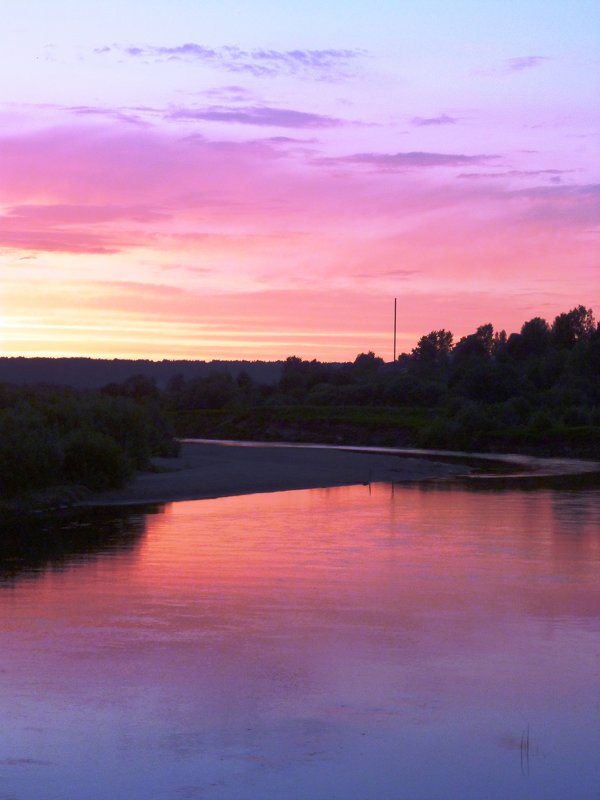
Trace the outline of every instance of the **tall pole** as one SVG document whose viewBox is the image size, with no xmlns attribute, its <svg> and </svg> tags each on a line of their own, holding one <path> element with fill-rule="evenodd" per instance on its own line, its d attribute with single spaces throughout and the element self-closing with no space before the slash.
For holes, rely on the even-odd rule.
<svg viewBox="0 0 600 800">
<path fill-rule="evenodd" d="M 394 364 L 396 361 L 396 333 L 397 311 L 397 298 L 394 298 L 394 331 L 393 352 L 393 356 Z"/>
</svg>

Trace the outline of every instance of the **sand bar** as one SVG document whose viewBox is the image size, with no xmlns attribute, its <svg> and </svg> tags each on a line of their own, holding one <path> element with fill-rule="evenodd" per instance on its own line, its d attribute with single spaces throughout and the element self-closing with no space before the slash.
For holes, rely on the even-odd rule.
<svg viewBox="0 0 600 800">
<path fill-rule="evenodd" d="M 414 481 L 469 472 L 467 467 L 420 458 L 332 449 L 291 446 L 266 447 L 226 444 L 183 442 L 179 458 L 156 459 L 157 472 L 140 473 L 123 489 L 91 495 L 79 505 L 122 505 L 149 504 L 245 494 L 382 482 Z"/>
</svg>

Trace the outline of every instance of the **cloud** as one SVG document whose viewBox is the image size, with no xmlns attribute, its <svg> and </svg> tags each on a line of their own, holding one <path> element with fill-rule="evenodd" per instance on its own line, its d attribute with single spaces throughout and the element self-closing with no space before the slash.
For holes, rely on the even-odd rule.
<svg viewBox="0 0 600 800">
<path fill-rule="evenodd" d="M 168 116 L 172 119 L 196 120 L 273 127 L 308 129 L 319 129 L 337 127 L 347 124 L 342 120 L 328 116 L 289 109 L 284 109 L 265 106 L 248 106 L 241 108 L 215 107 L 204 109 L 182 108 L 171 111 Z"/>
<path fill-rule="evenodd" d="M 145 120 L 137 113 L 131 113 L 134 111 L 151 111 L 151 109 L 129 109 L 93 106 L 64 106 L 59 108 L 80 117 L 92 117 L 96 116 L 108 118 L 119 122 L 123 122 L 143 127 L 147 127 L 150 123 Z"/>
<path fill-rule="evenodd" d="M 7 248 L 40 251 L 89 254 L 114 254 L 137 240 L 136 235 L 130 231 L 119 230 L 118 225 L 125 221 L 141 224 L 157 225 L 168 221 L 169 215 L 141 205 L 124 206 L 107 203 L 103 205 L 61 203 L 49 204 L 30 204 L 10 206 L 0 218 L 0 244 Z"/>
<path fill-rule="evenodd" d="M 278 145 L 315 144 L 318 139 L 302 137 L 304 138 L 285 136 L 270 136 L 261 140 L 269 144 Z"/>
<path fill-rule="evenodd" d="M 560 176 L 572 172 L 572 170 L 544 169 L 538 170 L 510 170 L 501 172 L 489 173 L 462 173 L 456 176 L 460 179 L 494 179 L 512 177 L 522 178 L 533 177 L 540 177 L 549 176 L 552 181 L 560 180 Z"/>
<path fill-rule="evenodd" d="M 313 153 L 287 158 L 280 144 L 261 141 L 211 141 L 198 137 L 182 137 L 180 131 L 152 129 L 74 118 L 69 126 L 16 134 L 0 133 L 0 245 L 15 250 L 13 258 L 42 251 L 82 254 L 76 257 L 48 257 L 53 279 L 69 281 L 76 275 L 98 280 L 166 274 L 159 266 L 166 263 L 193 267 L 195 272 L 171 270 L 173 283 L 203 290 L 252 292 L 261 286 L 261 276 L 271 272 L 289 292 L 286 314 L 298 301 L 293 291 L 301 274 L 307 285 L 337 292 L 340 287 L 388 291 L 396 283 L 413 291 L 462 292 L 471 285 L 495 288 L 513 280 L 517 286 L 528 276 L 582 276 L 578 265 L 589 263 L 594 244 L 588 232 L 591 220 L 598 220 L 597 189 L 548 187 L 548 191 L 511 192 L 507 181 L 454 181 L 453 176 L 474 164 L 478 172 L 493 172 L 492 161 L 484 170 L 476 165 L 497 156 L 434 152 L 356 153 L 317 164 Z M 128 298 L 126 306 L 145 308 L 143 299 Z M 102 254 L 100 258 L 83 258 L 86 253 Z M 23 293 L 32 293 L 31 287 L 23 282 Z M 198 303 L 189 303 L 198 314 Z"/>
<path fill-rule="evenodd" d="M 39 204 L 21 205 L 10 207 L 7 212 L 6 217 L 18 220 L 33 220 L 38 224 L 46 223 L 50 224 L 69 225 L 84 223 L 92 224 L 127 219 L 139 222 L 158 222 L 168 219 L 169 215 L 143 205 L 129 206 L 123 206 L 111 204 L 98 205 L 80 204 Z"/>
<path fill-rule="evenodd" d="M 110 48 L 103 47 L 94 49 L 95 54 L 104 54 L 117 51 L 135 59 L 147 59 L 157 62 L 172 61 L 197 62 L 233 73 L 246 73 L 258 77 L 273 77 L 281 75 L 288 75 L 310 77 L 320 80 L 338 80 L 349 76 L 354 73 L 356 64 L 366 53 L 361 49 L 302 49 L 286 50 L 260 49 L 246 50 L 235 46 L 209 47 L 196 43 L 190 42 L 175 46 L 155 46 L 151 45 L 122 47 L 116 45 Z"/>
<path fill-rule="evenodd" d="M 449 167 L 485 164 L 500 157 L 496 155 L 479 155 L 450 154 L 416 151 L 411 152 L 385 153 L 357 153 L 336 158 L 320 159 L 324 163 L 345 163 L 370 165 L 384 171 L 391 171 L 416 168 L 441 167 Z"/>
<path fill-rule="evenodd" d="M 36 226 L 31 227 L 23 226 L 8 225 L 5 219 L 0 218 L 0 246 L 11 249 L 31 251 L 38 251 L 86 254 L 101 254 L 106 255 L 118 253 L 122 244 L 109 234 L 98 234 L 80 230 L 72 232 L 67 231 L 43 230 Z"/>
<path fill-rule="evenodd" d="M 505 68 L 507 72 L 519 72 L 540 66 L 551 59 L 545 56 L 523 56 L 525 57 L 520 57 L 509 59 L 505 62 Z"/>
<path fill-rule="evenodd" d="M 414 126 L 433 126 L 455 124 L 459 121 L 455 118 L 445 114 L 439 116 L 430 118 L 418 117 L 414 117 L 411 121 Z"/>
<path fill-rule="evenodd" d="M 206 97 L 223 102 L 246 102 L 255 98 L 255 94 L 242 86 L 236 85 L 226 85 L 228 86 L 216 87 L 202 91 L 200 94 Z"/>
<path fill-rule="evenodd" d="M 525 196 L 532 198 L 569 198 L 582 200 L 585 199 L 600 201 L 600 184 L 580 184 L 576 185 L 555 187 L 536 187 L 512 191 L 512 195 Z"/>
<path fill-rule="evenodd" d="M 522 72 L 542 66 L 547 62 L 552 60 L 552 57 L 544 56 L 531 55 L 507 59 L 495 67 L 478 70 L 474 73 L 486 77 L 492 77 L 505 76 Z"/>
<path fill-rule="evenodd" d="M 390 278 L 406 280 L 422 274 L 422 270 L 416 269 L 392 269 L 379 271 L 373 270 L 366 273 L 355 273 L 353 277 L 363 280 L 383 279 Z"/>
<path fill-rule="evenodd" d="M 153 123 L 148 120 L 191 120 L 271 127 L 306 129 L 324 129 L 359 124 L 334 117 L 291 109 L 259 105 L 237 106 L 213 105 L 205 107 L 184 106 L 163 108 L 143 106 L 131 107 L 69 106 L 54 106 L 54 108 L 82 118 L 101 118 L 145 128 L 151 127 Z"/>
<path fill-rule="evenodd" d="M 291 208 L 292 215 L 305 201 L 286 196 L 290 170 L 285 166 L 285 143 L 262 141 L 208 141 L 201 137 L 183 137 L 125 125 L 93 126 L 79 124 L 21 134 L 0 135 L 0 237 L 0 246 L 31 251 L 43 250 L 79 253 L 109 253 L 137 247 L 170 247 L 189 249 L 182 237 L 191 232 L 241 226 L 241 231 L 257 223 L 259 232 L 271 225 L 274 209 Z"/>
<path fill-rule="evenodd" d="M 190 273 L 194 275 L 207 275 L 211 274 L 215 271 L 207 267 L 203 267 L 193 266 L 185 264 L 174 263 L 172 264 L 162 264 L 158 266 L 158 270 L 166 272 L 179 272 Z"/>
<path fill-rule="evenodd" d="M 247 142 L 207 141 L 199 136 L 184 138 L 137 127 L 75 124 L 21 134 L 0 135 L 0 200 L 4 205 L 13 207 L 32 204 L 35 198 L 43 197 L 64 205 L 99 205 L 107 203 L 115 207 L 140 208 L 140 198 L 144 198 L 144 208 L 160 209 L 166 196 L 173 195 L 173 187 L 186 187 L 186 192 L 195 185 L 199 193 L 198 177 L 202 176 L 202 187 L 210 186 L 213 200 L 220 195 L 225 184 L 232 183 L 241 170 L 265 171 L 270 160 L 281 157 L 281 150 L 265 143 Z"/>
<path fill-rule="evenodd" d="M 520 207 L 520 222 L 540 225 L 547 229 L 554 227 L 564 230 L 570 227 L 580 228 L 588 226 L 595 226 L 600 218 L 600 184 L 588 184 L 586 185 L 563 185 L 537 186 L 513 191 L 508 194 Z"/>
</svg>

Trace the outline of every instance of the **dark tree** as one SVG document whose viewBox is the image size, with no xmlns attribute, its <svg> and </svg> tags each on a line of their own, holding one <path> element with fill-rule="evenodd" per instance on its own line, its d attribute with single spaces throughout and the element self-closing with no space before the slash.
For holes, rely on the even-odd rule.
<svg viewBox="0 0 600 800">
<path fill-rule="evenodd" d="M 521 329 L 521 334 L 527 355 L 538 355 L 545 351 L 548 347 L 550 342 L 550 329 L 548 324 L 544 318 L 536 317 L 524 323 Z"/>
<path fill-rule="evenodd" d="M 384 363 L 382 358 L 376 356 L 372 350 L 367 353 L 360 353 L 356 358 L 354 362 L 354 370 L 362 374 L 371 374 L 377 372 L 378 370 Z"/>
<path fill-rule="evenodd" d="M 492 324 L 488 324 L 478 327 L 475 333 L 462 338 L 458 343 L 454 349 L 454 355 L 457 360 L 462 360 L 473 357 L 480 358 L 490 357 L 494 342 L 494 333 Z"/>
<path fill-rule="evenodd" d="M 137 374 L 128 378 L 122 383 L 111 383 L 102 388 L 102 393 L 106 395 L 128 397 L 136 400 L 145 399 L 157 399 L 160 393 L 157 387 L 155 379 L 141 374 Z"/>
<path fill-rule="evenodd" d="M 421 337 L 416 347 L 412 350 L 412 355 L 417 361 L 427 363 L 439 363 L 446 360 L 452 349 L 453 343 L 453 335 L 450 331 L 442 330 L 433 331 L 426 335 Z"/>
<path fill-rule="evenodd" d="M 554 320 L 551 331 L 553 343 L 559 348 L 572 349 L 578 342 L 587 340 L 591 338 L 595 329 L 595 323 L 592 310 L 581 305 L 565 313 L 558 315 Z"/>
</svg>

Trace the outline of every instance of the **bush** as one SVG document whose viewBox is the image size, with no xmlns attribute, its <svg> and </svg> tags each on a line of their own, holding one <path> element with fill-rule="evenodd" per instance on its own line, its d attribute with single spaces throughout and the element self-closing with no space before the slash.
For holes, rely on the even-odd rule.
<svg viewBox="0 0 600 800">
<path fill-rule="evenodd" d="M 591 414 L 587 409 L 577 406 L 571 406 L 565 410 L 562 416 L 562 421 L 565 426 L 570 427 L 585 426 L 591 424 Z"/>
<path fill-rule="evenodd" d="M 41 488 L 59 480 L 62 472 L 62 451 L 58 437 L 51 431 L 44 429 L 36 419 L 29 412 L 15 409 L 3 413 L 0 419 L 0 496 L 11 497 L 17 494 Z"/>
<path fill-rule="evenodd" d="M 534 412 L 531 416 L 528 425 L 528 430 L 532 433 L 538 435 L 546 433 L 553 425 L 553 420 L 549 412 L 543 408 Z"/>
<path fill-rule="evenodd" d="M 128 397 L 112 396 L 53 387 L 4 387 L 0 385 L 0 498 L 10 498 L 69 482 L 74 482 L 98 490 L 121 486 L 131 475 L 134 468 L 146 468 L 152 455 L 177 455 L 178 443 L 174 440 L 171 422 L 165 418 L 158 402 L 152 399 L 134 400 Z"/>
<path fill-rule="evenodd" d="M 102 490 L 121 487 L 133 473 L 133 465 L 124 452 L 113 438 L 97 431 L 82 429 L 69 435 L 64 444 L 64 474 L 69 482 L 80 483 L 93 490 Z"/>
</svg>

